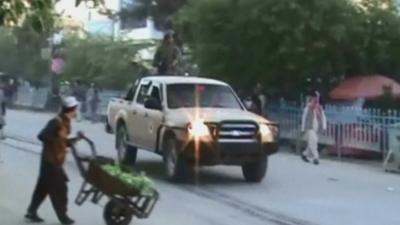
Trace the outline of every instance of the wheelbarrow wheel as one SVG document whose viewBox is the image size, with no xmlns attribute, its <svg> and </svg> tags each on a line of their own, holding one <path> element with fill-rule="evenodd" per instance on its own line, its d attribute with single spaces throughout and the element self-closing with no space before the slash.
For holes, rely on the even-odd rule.
<svg viewBox="0 0 400 225">
<path fill-rule="evenodd" d="M 131 222 L 133 215 L 114 201 L 110 200 L 106 205 L 104 209 L 104 214 L 103 216 L 105 221 L 107 225 L 127 225 Z"/>
</svg>

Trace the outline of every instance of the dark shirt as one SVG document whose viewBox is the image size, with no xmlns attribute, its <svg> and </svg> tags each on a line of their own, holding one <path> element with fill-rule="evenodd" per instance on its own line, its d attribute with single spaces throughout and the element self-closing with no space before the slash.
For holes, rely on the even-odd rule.
<svg viewBox="0 0 400 225">
<path fill-rule="evenodd" d="M 3 100 L 0 104 L 1 110 L 0 114 L 1 112 L 1 115 L 5 116 L 6 114 L 6 102 L 4 101 Z"/>
<path fill-rule="evenodd" d="M 43 145 L 42 160 L 55 166 L 60 167 L 64 164 L 66 157 L 67 151 L 67 147 L 69 147 L 71 143 L 74 139 L 68 139 L 68 135 L 70 134 L 71 125 L 70 119 L 64 115 L 60 114 L 60 115 L 50 120 L 41 132 L 39 133 L 38 138 L 42 143 Z"/>
<path fill-rule="evenodd" d="M 254 94 L 251 97 L 252 103 L 252 107 L 251 111 L 259 115 L 261 115 L 262 112 L 261 107 L 262 109 L 262 104 L 260 99 L 259 99 L 258 95 Z"/>
<path fill-rule="evenodd" d="M 174 73 L 176 69 L 176 65 L 174 65 L 174 61 L 175 61 L 179 60 L 179 56 L 180 54 L 179 50 L 176 45 L 161 45 L 157 50 L 153 60 L 153 66 L 157 67 L 160 74 L 161 75 L 174 74 Z"/>
<path fill-rule="evenodd" d="M 74 97 L 75 96 L 77 100 L 81 102 L 85 102 L 86 100 L 86 88 L 82 85 L 78 85 L 74 88 L 73 93 Z"/>
</svg>

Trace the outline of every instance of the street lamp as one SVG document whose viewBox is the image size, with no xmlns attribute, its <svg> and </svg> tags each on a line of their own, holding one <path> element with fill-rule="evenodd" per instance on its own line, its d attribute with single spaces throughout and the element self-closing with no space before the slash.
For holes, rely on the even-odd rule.
<svg viewBox="0 0 400 225">
<path fill-rule="evenodd" d="M 96 5 L 94 0 L 86 0 L 85 3 L 86 7 L 90 9 L 96 8 L 95 7 Z"/>
<path fill-rule="evenodd" d="M 92 12 L 92 8 L 93 9 L 95 8 L 95 4 L 94 0 L 86 0 L 85 3 L 86 7 L 89 9 L 88 16 L 88 21 L 91 21 L 92 15 L 91 16 Z"/>
<path fill-rule="evenodd" d="M 148 15 L 146 16 L 150 17 L 154 16 L 152 15 L 152 11 L 153 7 L 155 7 L 159 4 L 154 0 L 153 0 L 149 6 L 148 7 Z"/>
</svg>

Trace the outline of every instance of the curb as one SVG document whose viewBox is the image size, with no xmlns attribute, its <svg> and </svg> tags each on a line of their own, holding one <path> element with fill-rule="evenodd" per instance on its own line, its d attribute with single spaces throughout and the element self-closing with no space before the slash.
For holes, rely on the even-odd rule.
<svg viewBox="0 0 400 225">
<path fill-rule="evenodd" d="M 37 146 L 41 146 L 41 143 L 38 141 L 34 141 L 28 138 L 23 137 L 14 135 L 7 135 L 6 138 L 11 140 L 24 143 L 33 145 Z"/>
<path fill-rule="evenodd" d="M 31 106 L 14 105 L 11 105 L 10 107 L 9 105 L 9 109 L 16 110 L 24 110 L 38 112 L 51 112 L 47 110 L 46 110 L 43 108 L 39 108 Z"/>
<path fill-rule="evenodd" d="M 52 111 L 42 108 L 40 108 L 32 106 L 15 105 L 11 105 L 10 107 L 9 105 L 9 109 L 16 110 L 20 110 L 36 112 L 41 113 L 57 113 L 53 111 Z M 99 115 L 100 119 L 100 122 L 106 122 L 107 115 Z"/>
</svg>

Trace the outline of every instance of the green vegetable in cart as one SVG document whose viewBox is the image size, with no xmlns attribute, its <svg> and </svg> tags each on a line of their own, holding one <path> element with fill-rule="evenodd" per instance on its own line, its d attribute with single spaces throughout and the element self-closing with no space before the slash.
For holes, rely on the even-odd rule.
<svg viewBox="0 0 400 225">
<path fill-rule="evenodd" d="M 127 169 L 123 169 L 122 166 L 117 164 L 115 165 L 107 164 L 109 165 L 103 165 L 101 168 L 110 175 L 120 180 L 126 184 L 130 187 L 140 191 L 142 195 L 152 195 L 154 192 L 154 185 L 153 183 L 143 172 L 139 174 L 132 171 L 127 172 L 126 173 Z"/>
</svg>

